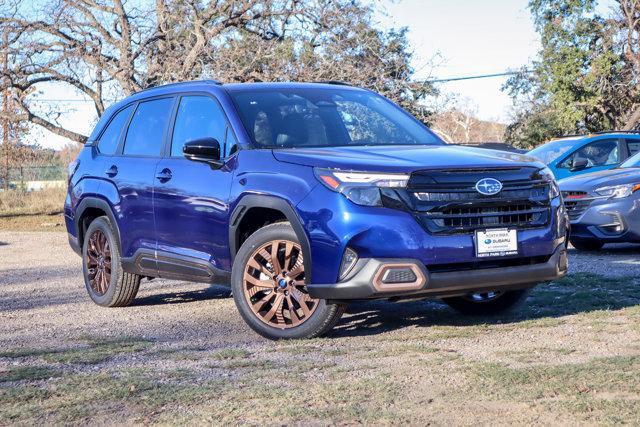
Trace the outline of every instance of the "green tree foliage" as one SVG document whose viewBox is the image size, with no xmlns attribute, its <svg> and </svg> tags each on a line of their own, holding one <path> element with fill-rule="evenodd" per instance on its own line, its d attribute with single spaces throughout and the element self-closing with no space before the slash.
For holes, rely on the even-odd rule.
<svg viewBox="0 0 640 427">
<path fill-rule="evenodd" d="M 541 49 L 537 59 L 519 74 L 509 80 L 505 88 L 514 99 L 516 107 L 515 121 L 507 128 L 507 140 L 523 147 L 534 146 L 559 135 L 617 129 L 625 126 L 628 114 L 638 98 L 638 92 L 631 80 L 633 72 L 624 55 L 624 44 L 620 42 L 621 20 L 610 17 L 599 16 L 595 11 L 596 2 L 592 0 L 530 0 L 529 7 L 533 16 L 535 26 L 541 40 Z"/>
</svg>

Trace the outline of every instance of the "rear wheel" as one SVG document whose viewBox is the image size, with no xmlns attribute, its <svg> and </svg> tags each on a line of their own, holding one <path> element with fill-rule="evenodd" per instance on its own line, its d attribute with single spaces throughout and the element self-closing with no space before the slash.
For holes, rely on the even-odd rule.
<svg viewBox="0 0 640 427">
<path fill-rule="evenodd" d="M 528 295 L 529 291 L 527 288 L 522 290 L 485 292 L 480 292 L 472 293 L 461 297 L 447 298 L 442 300 L 456 310 L 464 314 L 477 315 L 489 315 L 502 313 L 511 310 L 523 302 Z"/>
<path fill-rule="evenodd" d="M 595 251 L 599 250 L 603 247 L 604 243 L 594 239 L 588 239 L 570 238 L 570 242 L 574 248 L 578 250 L 585 251 Z"/>
<path fill-rule="evenodd" d="M 121 265 L 121 257 L 116 238 L 108 218 L 104 216 L 93 220 L 86 231 L 83 247 L 83 270 L 86 289 L 92 300 L 98 305 L 111 307 L 126 306 L 132 302 L 138 292 L 141 276 L 124 272 Z"/>
<path fill-rule="evenodd" d="M 293 339 L 317 337 L 327 333 L 339 320 L 345 309 L 345 305 L 329 303 L 325 300 L 312 298 L 306 290 L 305 262 L 300 244 L 292 227 L 287 223 L 276 223 L 265 227 L 252 234 L 241 247 L 235 259 L 232 271 L 232 287 L 235 303 L 242 317 L 251 328 L 261 335 L 270 339 Z"/>
</svg>

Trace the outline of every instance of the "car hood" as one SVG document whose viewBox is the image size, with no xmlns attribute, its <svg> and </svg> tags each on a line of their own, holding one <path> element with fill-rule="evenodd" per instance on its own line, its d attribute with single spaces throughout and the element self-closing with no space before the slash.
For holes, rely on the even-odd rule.
<svg viewBox="0 0 640 427">
<path fill-rule="evenodd" d="M 526 166 L 545 167 L 542 163 L 532 158 L 519 154 L 493 150 L 448 145 L 430 146 L 405 146 L 374 146 L 276 149 L 272 151 L 275 157 L 279 161 L 315 167 L 353 170 L 391 172 L 412 172 L 418 170 L 434 168 L 477 168 L 515 166 Z"/>
<path fill-rule="evenodd" d="M 634 183 L 640 183 L 640 168 L 619 168 L 578 175 L 563 179 L 558 182 L 562 191 L 584 191 L 589 192 L 597 188 L 607 186 Z"/>
</svg>

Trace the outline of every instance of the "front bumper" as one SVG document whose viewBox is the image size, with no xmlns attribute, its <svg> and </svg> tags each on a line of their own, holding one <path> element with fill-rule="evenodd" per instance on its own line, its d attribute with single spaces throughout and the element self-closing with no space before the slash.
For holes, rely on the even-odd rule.
<svg viewBox="0 0 640 427">
<path fill-rule="evenodd" d="M 571 236 L 575 238 L 592 239 L 596 239 L 606 242 L 640 242 L 640 197 L 636 195 L 630 197 L 621 199 L 601 199 L 593 201 L 590 205 L 578 218 L 571 222 Z"/>
<path fill-rule="evenodd" d="M 545 262 L 535 264 L 519 266 L 432 273 L 419 261 L 414 259 L 381 259 L 373 258 L 362 260 L 358 270 L 346 281 L 333 284 L 308 284 L 307 287 L 311 297 L 330 300 L 354 300 L 407 297 L 441 298 L 463 295 L 473 292 L 479 292 L 528 288 L 538 283 L 559 278 L 566 274 L 568 267 L 566 247 L 562 243 Z M 401 279 L 402 282 L 391 283 L 387 280 L 391 275 L 389 271 L 398 270 L 395 280 Z"/>
</svg>

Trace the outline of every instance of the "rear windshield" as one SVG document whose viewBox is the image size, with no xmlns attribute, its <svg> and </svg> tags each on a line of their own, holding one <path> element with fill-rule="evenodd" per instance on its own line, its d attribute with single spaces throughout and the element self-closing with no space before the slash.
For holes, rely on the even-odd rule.
<svg viewBox="0 0 640 427">
<path fill-rule="evenodd" d="M 366 145 L 439 145 L 444 143 L 425 126 L 410 115 L 380 96 L 370 92 L 340 89 L 314 88 L 260 89 L 250 91 L 240 91 L 231 93 L 245 127 L 256 146 L 267 148 L 320 147 Z"/>
</svg>

